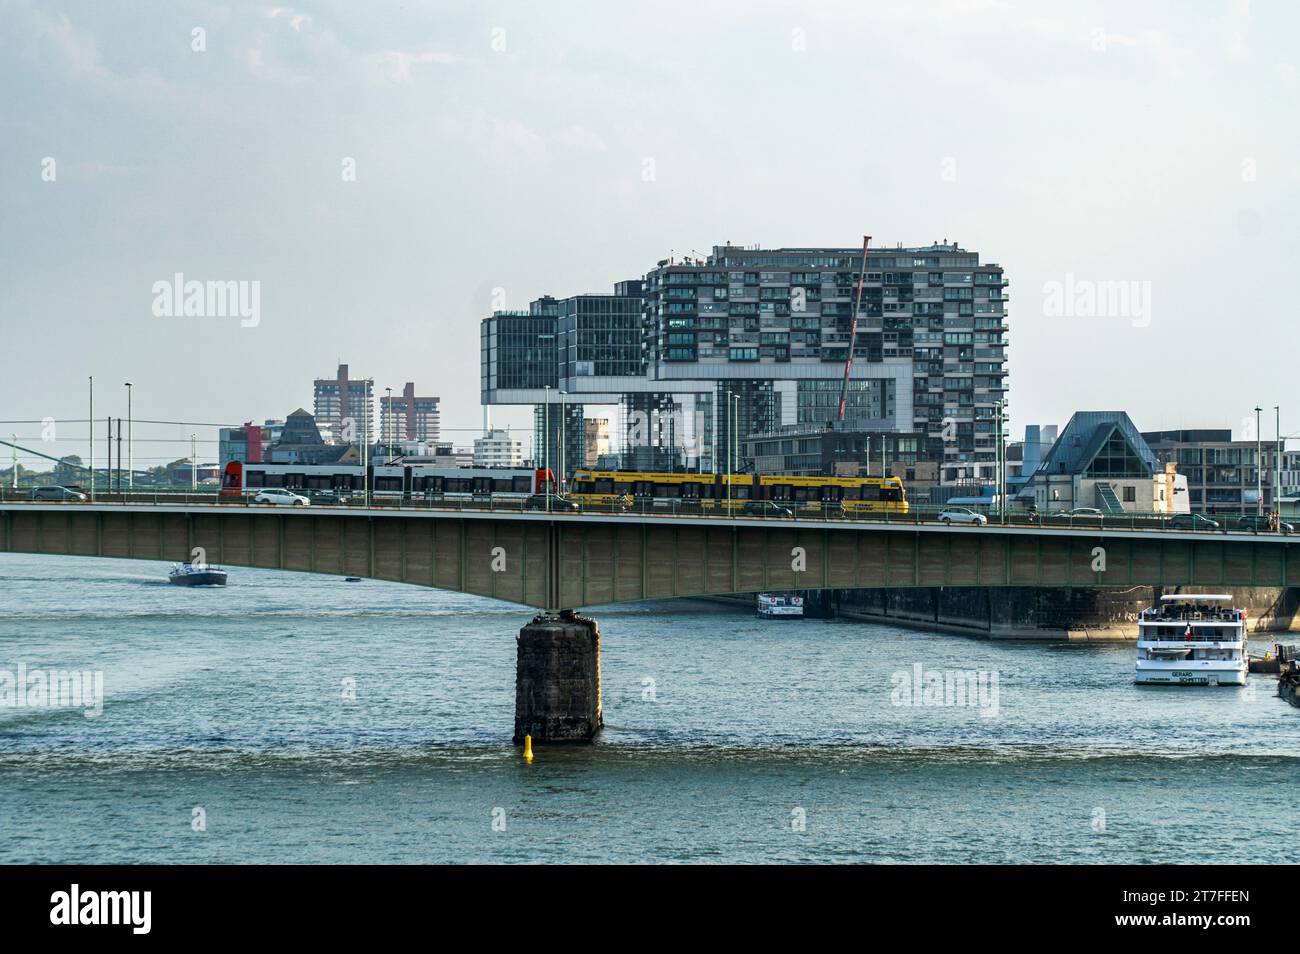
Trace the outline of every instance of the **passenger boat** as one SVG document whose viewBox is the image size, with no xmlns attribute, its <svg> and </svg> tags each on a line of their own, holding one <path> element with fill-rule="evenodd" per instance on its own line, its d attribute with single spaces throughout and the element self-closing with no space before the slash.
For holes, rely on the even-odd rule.
<svg viewBox="0 0 1300 954">
<path fill-rule="evenodd" d="M 1179 594 L 1162 597 L 1157 606 L 1147 608 L 1140 614 L 1135 679 L 1138 684 L 1244 685 L 1248 666 L 1247 651 L 1247 616 L 1243 609 L 1232 607 L 1230 594 Z"/>
<path fill-rule="evenodd" d="M 169 574 L 169 582 L 175 585 L 194 587 L 195 586 L 226 586 L 228 573 L 222 569 L 206 565 L 184 563 L 174 565 Z"/>
<path fill-rule="evenodd" d="M 803 597 L 794 594 L 784 593 L 769 594 L 760 592 L 757 597 L 757 608 L 758 616 L 766 618 L 803 618 Z"/>
</svg>

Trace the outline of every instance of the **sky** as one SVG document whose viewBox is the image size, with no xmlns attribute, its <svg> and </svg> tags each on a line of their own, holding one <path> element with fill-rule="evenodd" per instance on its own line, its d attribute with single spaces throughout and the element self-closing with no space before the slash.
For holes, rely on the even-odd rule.
<svg viewBox="0 0 1300 954">
<path fill-rule="evenodd" d="M 297 4 L 0 0 L 0 423 L 0 435 L 56 454 L 85 453 L 88 376 L 96 378 L 96 417 L 126 415 L 126 380 L 133 383 L 133 415 L 140 420 L 229 423 L 278 417 L 312 402 L 312 381 L 344 362 L 382 390 L 414 380 L 418 393 L 440 395 L 447 437 L 467 444 L 480 428 L 478 322 L 495 307 L 520 309 L 538 295 L 606 291 L 671 254 L 707 253 L 715 244 L 857 246 L 955 241 L 1007 270 L 1011 425 L 1065 422 L 1075 409 L 1126 409 L 1140 428 L 1232 427 L 1239 437 L 1258 404 L 1271 437 L 1274 405 L 1281 405 L 1283 433 L 1300 433 L 1294 377 L 1300 204 L 1300 5 L 1288 2 L 765 2 L 326 2 Z M 240 283 L 257 311 L 188 317 L 157 290 L 179 273 L 187 280 Z M 185 457 L 194 431 L 215 459 L 215 429 L 139 424 L 136 463 Z M 527 412 L 496 412 L 495 422 L 527 425 Z"/>
</svg>

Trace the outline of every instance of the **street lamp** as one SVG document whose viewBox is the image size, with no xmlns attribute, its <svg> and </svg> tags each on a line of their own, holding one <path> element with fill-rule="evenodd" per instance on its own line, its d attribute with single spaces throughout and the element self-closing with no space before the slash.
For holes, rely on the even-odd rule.
<svg viewBox="0 0 1300 954">
<path fill-rule="evenodd" d="M 1260 419 L 1261 407 L 1255 406 L 1256 417 L 1257 447 L 1256 472 L 1257 470 L 1257 516 L 1262 514 L 1262 435 L 1260 432 Z"/>
<path fill-rule="evenodd" d="M 89 376 L 89 416 L 88 423 L 89 445 L 90 500 L 93 504 L 95 498 L 95 470 L 94 449 L 93 376 Z"/>
<path fill-rule="evenodd" d="M 546 482 L 544 493 L 547 513 L 550 511 L 551 481 L 550 464 L 550 436 L 549 423 L 550 385 L 544 385 L 545 398 L 543 439 L 544 445 L 544 463 L 543 478 Z"/>
<path fill-rule="evenodd" d="M 393 419 L 392 396 L 392 387 L 386 387 L 386 407 L 385 440 L 387 445 L 388 457 L 388 462 L 391 464 L 394 458 L 392 445 L 394 432 Z"/>
<path fill-rule="evenodd" d="M 560 473 L 559 478 L 559 493 L 563 493 L 565 481 L 567 476 L 566 461 L 567 429 L 567 392 L 560 389 L 559 394 L 561 398 L 560 406 L 561 422 L 561 438 L 558 451 Z"/>
<path fill-rule="evenodd" d="M 132 403 L 132 390 L 133 386 L 131 382 L 124 382 L 127 389 L 128 410 L 127 431 L 128 455 L 128 492 L 133 491 L 133 434 L 132 413 L 131 409 Z"/>
<path fill-rule="evenodd" d="M 1281 512 L 1281 462 L 1283 445 L 1280 430 L 1280 406 L 1275 406 L 1275 444 L 1273 509 L 1276 514 L 1280 528 Z"/>
</svg>

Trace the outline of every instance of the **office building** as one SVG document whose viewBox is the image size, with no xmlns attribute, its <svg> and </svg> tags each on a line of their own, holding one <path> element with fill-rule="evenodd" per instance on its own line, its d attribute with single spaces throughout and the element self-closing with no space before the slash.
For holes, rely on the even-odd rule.
<svg viewBox="0 0 1300 954">
<path fill-rule="evenodd" d="M 620 282 L 613 295 L 537 300 L 527 315 L 499 313 L 483 321 L 483 402 L 537 404 L 537 388 L 564 392 L 561 403 L 618 404 L 623 457 L 672 467 L 715 469 L 725 465 L 726 448 L 757 446 L 744 440 L 794 426 L 823 425 L 836 417 L 862 260 L 860 248 L 785 248 L 768 250 L 723 245 L 705 259 L 662 260 L 639 282 Z M 894 434 L 920 434 L 917 458 L 938 463 L 944 481 L 993 479 L 997 410 L 1006 393 L 1005 282 L 1001 266 L 981 262 L 978 254 L 946 242 L 928 246 L 872 249 L 868 255 L 846 405 L 846 420 L 865 419 Z"/>
</svg>

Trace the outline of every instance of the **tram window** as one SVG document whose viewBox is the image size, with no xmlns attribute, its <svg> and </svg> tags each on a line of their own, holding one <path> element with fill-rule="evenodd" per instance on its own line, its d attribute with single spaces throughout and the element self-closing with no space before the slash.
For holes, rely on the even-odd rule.
<svg viewBox="0 0 1300 954">
<path fill-rule="evenodd" d="M 861 487 L 855 485 L 842 488 L 842 495 L 840 499 L 845 500 L 857 500 L 861 499 Z"/>
<path fill-rule="evenodd" d="M 532 478 L 525 476 L 515 476 L 512 480 L 512 491 L 516 493 L 530 493 L 532 489 Z"/>
<path fill-rule="evenodd" d="M 792 496 L 792 489 L 791 485 L 778 484 L 771 487 L 771 499 L 776 500 L 789 500 Z"/>
<path fill-rule="evenodd" d="M 584 492 L 592 492 L 600 494 L 612 494 L 614 491 L 614 483 L 612 479 L 608 478 L 599 478 L 593 481 L 585 481 L 583 485 L 586 488 L 592 488 L 594 484 L 594 490 L 589 490 L 585 489 Z"/>
<path fill-rule="evenodd" d="M 680 496 L 687 499 L 698 499 L 700 495 L 700 484 L 688 482 L 680 485 Z"/>
<path fill-rule="evenodd" d="M 881 499 L 890 502 L 896 502 L 901 501 L 902 497 L 901 490 L 897 488 L 884 488 L 881 492 Z"/>
<path fill-rule="evenodd" d="M 445 488 L 446 492 L 455 493 L 465 493 L 470 491 L 470 483 L 467 479 L 461 478 L 447 478 L 445 482 Z"/>
<path fill-rule="evenodd" d="M 837 501 L 842 499 L 841 492 L 843 488 L 835 485 L 825 485 L 820 488 L 820 499 L 823 501 Z"/>
<path fill-rule="evenodd" d="M 263 476 L 265 481 L 264 486 L 268 488 L 280 488 L 284 487 L 284 475 L 271 473 L 267 473 Z"/>
<path fill-rule="evenodd" d="M 657 497 L 665 497 L 674 496 L 672 487 L 668 484 L 653 484 L 653 495 Z"/>
<path fill-rule="evenodd" d="M 245 486 L 249 488 L 261 488 L 265 486 L 265 472 L 259 471 L 245 470 Z"/>
<path fill-rule="evenodd" d="M 752 488 L 751 484 L 737 485 L 733 490 L 733 498 L 743 500 L 750 499 Z"/>
<path fill-rule="evenodd" d="M 637 496 L 653 496 L 653 486 L 651 482 L 647 481 L 635 481 L 633 484 L 633 493 Z"/>
<path fill-rule="evenodd" d="M 306 487 L 310 489 L 325 489 L 330 487 L 330 477 L 327 475 L 308 475 L 306 479 Z"/>
<path fill-rule="evenodd" d="M 402 490 L 402 481 L 400 477 L 383 476 L 375 478 L 375 490 L 389 492 Z"/>
<path fill-rule="evenodd" d="M 426 492 L 439 493 L 443 493 L 444 483 L 444 478 L 435 476 L 426 478 L 426 482 L 425 486 Z"/>
</svg>

